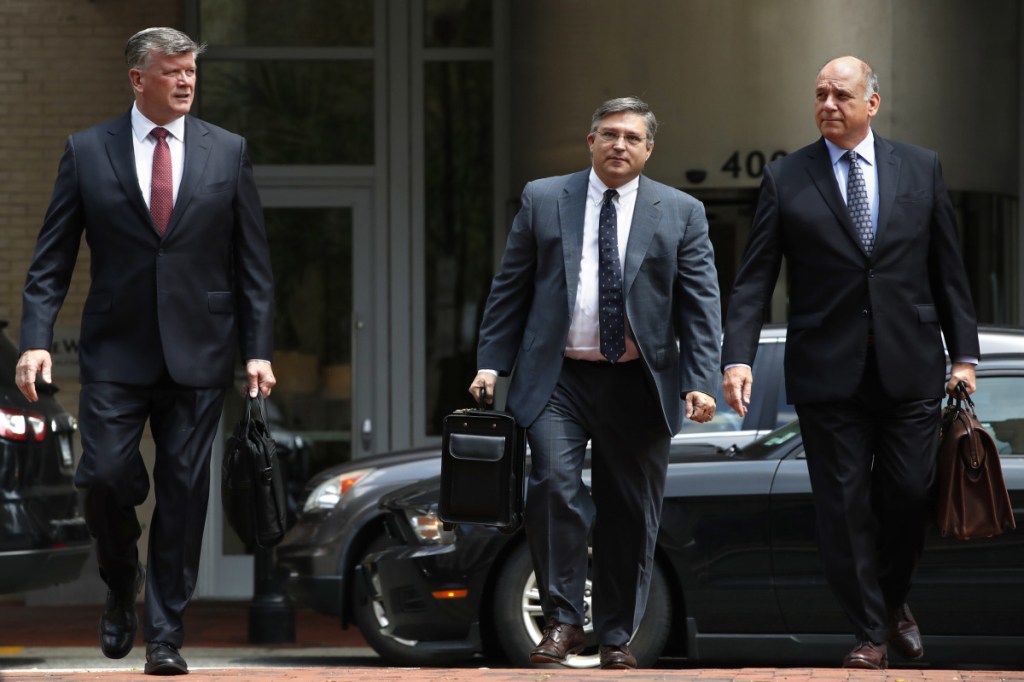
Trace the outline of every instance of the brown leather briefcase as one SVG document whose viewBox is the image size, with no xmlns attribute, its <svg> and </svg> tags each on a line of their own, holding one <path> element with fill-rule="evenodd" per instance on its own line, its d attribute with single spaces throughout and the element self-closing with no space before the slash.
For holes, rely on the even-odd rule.
<svg viewBox="0 0 1024 682">
<path fill-rule="evenodd" d="M 940 443 L 937 463 L 938 493 L 935 521 L 943 536 L 950 535 L 963 540 L 994 536 L 1015 528 L 1013 509 L 1003 477 L 998 449 L 994 440 L 981 424 L 975 414 L 974 405 L 963 385 L 958 384 L 955 399 L 950 395 L 941 417 Z"/>
</svg>

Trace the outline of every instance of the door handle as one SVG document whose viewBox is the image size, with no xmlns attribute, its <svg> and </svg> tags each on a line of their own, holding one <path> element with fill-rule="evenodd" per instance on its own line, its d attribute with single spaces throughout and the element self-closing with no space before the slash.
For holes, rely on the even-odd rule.
<svg viewBox="0 0 1024 682">
<path fill-rule="evenodd" d="M 363 420 L 361 428 L 361 435 L 362 445 L 364 450 L 370 450 L 372 443 L 372 420 L 368 418 Z"/>
</svg>

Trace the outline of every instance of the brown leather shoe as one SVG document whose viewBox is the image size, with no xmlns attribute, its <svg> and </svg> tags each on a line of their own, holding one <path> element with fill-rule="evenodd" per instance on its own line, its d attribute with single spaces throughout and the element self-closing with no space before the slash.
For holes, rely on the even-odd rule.
<svg viewBox="0 0 1024 682">
<path fill-rule="evenodd" d="M 843 668 L 883 670 L 887 667 L 887 649 L 886 644 L 875 644 L 869 641 L 863 641 L 848 654 L 846 656 L 843 661 Z"/>
<path fill-rule="evenodd" d="M 579 653 L 585 647 L 585 636 L 581 627 L 576 625 L 560 623 L 551 618 L 544 629 L 542 638 L 538 645 L 532 650 L 530 657 L 531 662 L 538 663 L 562 663 L 571 655 Z"/>
<path fill-rule="evenodd" d="M 923 647 L 920 630 L 907 605 L 904 604 L 890 612 L 890 616 L 887 643 L 894 648 L 897 653 L 908 659 L 916 659 L 923 656 Z"/>
<path fill-rule="evenodd" d="M 637 669 L 637 661 L 627 646 L 620 646 L 602 645 L 599 648 L 600 662 L 600 669 Z"/>
</svg>

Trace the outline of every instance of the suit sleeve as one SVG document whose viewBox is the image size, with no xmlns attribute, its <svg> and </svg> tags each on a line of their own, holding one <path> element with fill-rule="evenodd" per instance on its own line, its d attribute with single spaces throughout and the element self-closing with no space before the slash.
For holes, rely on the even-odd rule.
<svg viewBox="0 0 1024 682">
<path fill-rule="evenodd" d="M 954 210 L 944 183 L 940 162 L 937 153 L 933 159 L 933 195 L 932 232 L 929 248 L 929 271 L 931 289 L 950 358 L 967 357 L 980 358 L 976 316 L 960 249 Z"/>
<path fill-rule="evenodd" d="M 274 289 L 269 249 L 261 204 L 247 151 L 246 143 L 243 139 L 240 149 L 238 181 L 234 209 L 234 271 L 237 303 L 239 314 L 239 338 L 243 360 L 256 359 L 271 360 L 273 344 Z"/>
<path fill-rule="evenodd" d="M 534 278 L 537 266 L 537 245 L 533 229 L 533 208 L 531 184 L 528 184 L 522 193 L 520 209 L 515 217 L 498 272 L 494 277 L 481 322 L 477 355 L 477 368 L 497 370 L 500 376 L 507 376 L 511 373 L 522 341 L 527 317 L 533 302 Z"/>
<path fill-rule="evenodd" d="M 51 200 L 38 237 L 35 251 L 28 271 L 24 288 L 20 332 L 20 350 L 39 349 L 49 350 L 52 345 L 54 323 L 68 291 L 79 250 L 84 224 L 84 211 L 79 190 L 77 162 L 73 137 L 69 137 L 60 162 Z"/>
<path fill-rule="evenodd" d="M 772 167 L 768 166 L 761 184 L 749 241 L 728 300 L 721 361 L 723 366 L 740 363 L 752 365 L 757 348 L 761 328 L 766 317 L 766 312 L 781 268 L 782 256 L 782 242 L 777 189 Z"/>
<path fill-rule="evenodd" d="M 677 279 L 675 297 L 676 327 L 679 331 L 680 357 L 680 386 L 682 397 L 692 391 L 699 391 L 712 396 L 716 394 L 720 356 L 721 322 L 721 305 L 717 274 L 705 211 L 701 202 L 694 202 L 686 221 L 684 236 L 677 254 Z"/>
</svg>

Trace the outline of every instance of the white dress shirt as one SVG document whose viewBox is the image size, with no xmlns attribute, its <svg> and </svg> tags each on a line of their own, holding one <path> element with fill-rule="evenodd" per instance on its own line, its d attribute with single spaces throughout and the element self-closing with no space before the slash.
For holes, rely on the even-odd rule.
<svg viewBox="0 0 1024 682">
<path fill-rule="evenodd" d="M 608 188 L 591 168 L 585 211 L 580 271 L 575 304 L 571 325 L 569 330 L 565 355 L 570 358 L 597 361 L 606 360 L 600 349 L 599 286 L 599 253 L 598 240 L 600 212 L 605 192 Z M 617 188 L 618 196 L 612 200 L 616 208 L 618 253 L 621 273 L 632 222 L 639 183 L 639 176 Z M 617 362 L 623 362 L 639 358 L 639 353 L 627 318 L 626 323 L 626 352 Z"/>
<path fill-rule="evenodd" d="M 148 206 L 150 206 L 151 192 L 152 165 L 156 139 L 149 134 L 156 127 L 162 127 L 170 133 L 166 138 L 171 156 L 173 180 L 173 204 L 177 204 L 177 198 L 183 172 L 185 121 L 183 116 L 163 126 L 159 126 L 147 119 L 134 104 L 131 111 L 131 120 L 133 135 L 133 144 L 137 175 L 141 192 Z"/>
</svg>

